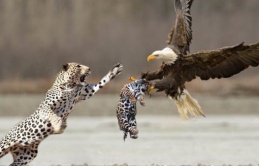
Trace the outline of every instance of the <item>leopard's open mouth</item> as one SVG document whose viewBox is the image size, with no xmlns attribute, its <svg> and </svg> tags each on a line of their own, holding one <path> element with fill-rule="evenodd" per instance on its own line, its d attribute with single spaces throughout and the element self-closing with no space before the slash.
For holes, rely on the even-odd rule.
<svg viewBox="0 0 259 166">
<path fill-rule="evenodd" d="M 90 75 L 90 72 L 88 72 L 84 74 L 80 77 L 80 81 L 83 82 L 86 80 L 84 79 Z"/>
</svg>

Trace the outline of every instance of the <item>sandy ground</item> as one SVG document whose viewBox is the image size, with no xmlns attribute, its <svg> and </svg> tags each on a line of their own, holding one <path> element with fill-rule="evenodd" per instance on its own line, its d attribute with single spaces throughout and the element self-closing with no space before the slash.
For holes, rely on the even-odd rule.
<svg viewBox="0 0 259 166">
<path fill-rule="evenodd" d="M 240 116 L 236 115 L 222 116 L 214 116 L 210 115 L 205 118 L 198 118 L 187 121 L 183 121 L 177 116 L 144 116 L 142 115 L 137 117 L 138 123 L 139 137 L 136 141 L 129 138 L 124 142 L 122 138 L 124 134 L 118 129 L 116 117 L 83 117 L 79 118 L 71 117 L 68 122 L 68 129 L 61 135 L 56 135 L 48 137 L 40 146 L 38 157 L 29 165 L 70 165 L 74 164 L 79 165 L 85 164 L 94 165 L 109 165 L 116 164 L 143 165 L 160 164 L 171 165 L 184 165 L 210 164 L 217 165 L 230 164 L 234 165 L 245 164 L 259 164 L 259 115 Z M 17 118 L 0 118 L 0 137 L 3 137 L 10 128 L 21 119 Z M 6 165 L 10 164 L 12 160 L 11 155 L 7 155 L 0 160 L 0 165 Z"/>
</svg>

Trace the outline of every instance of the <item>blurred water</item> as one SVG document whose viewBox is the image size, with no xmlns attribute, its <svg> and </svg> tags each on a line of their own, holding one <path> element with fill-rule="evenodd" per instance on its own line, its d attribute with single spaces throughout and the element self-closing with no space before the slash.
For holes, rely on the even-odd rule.
<svg viewBox="0 0 259 166">
<path fill-rule="evenodd" d="M 118 129 L 116 117 L 91 117 L 79 118 L 71 117 L 68 121 L 68 129 L 61 135 L 50 136 L 40 145 L 38 157 L 29 165 L 69 165 L 74 164 L 78 165 L 86 163 L 92 165 L 102 165 L 121 164 L 126 163 L 130 165 L 144 165 L 157 164 L 184 165 L 211 164 L 215 165 L 230 164 L 234 165 L 243 164 L 259 164 L 259 119 L 258 115 L 242 116 L 235 115 L 231 116 L 208 116 L 205 118 L 198 118 L 187 121 L 183 121 L 177 116 L 137 116 L 139 133 L 139 139 L 133 140 L 128 137 L 124 143 L 123 138 L 123 133 Z M 0 118 L 0 137 L 3 137 L 8 130 L 16 123 L 23 118 Z M 6 165 L 12 163 L 11 155 L 8 155 L 0 160 L 0 165 Z"/>
<path fill-rule="evenodd" d="M 252 115 L 256 114 L 259 116 L 259 96 L 237 96 L 239 97 L 231 96 L 220 96 L 214 95 L 198 94 L 192 93 L 192 96 L 197 99 L 202 109 L 206 115 L 214 115 L 239 114 L 245 115 L 252 114 Z M 34 94 L 13 94 L 5 95 L 1 94 L 0 97 L 0 117 L 7 116 L 27 116 L 34 112 L 37 108 L 42 100 L 44 99 L 44 95 Z M 115 116 L 116 108 L 119 98 L 119 94 L 113 94 L 105 95 L 101 94 L 97 94 L 88 100 L 80 102 L 74 107 L 73 111 L 70 116 Z M 174 101 L 170 100 L 165 96 L 159 96 L 155 93 L 150 99 L 148 96 L 145 100 L 146 104 L 144 108 L 138 104 L 137 108 L 138 110 L 138 115 L 178 115 L 177 109 Z"/>
</svg>

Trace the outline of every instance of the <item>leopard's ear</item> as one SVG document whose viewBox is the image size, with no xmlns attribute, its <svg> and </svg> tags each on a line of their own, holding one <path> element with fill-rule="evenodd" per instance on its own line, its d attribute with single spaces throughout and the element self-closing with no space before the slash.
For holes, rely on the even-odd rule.
<svg viewBox="0 0 259 166">
<path fill-rule="evenodd" d="M 63 70 L 66 71 L 68 70 L 69 66 L 68 64 L 63 64 Z"/>
</svg>

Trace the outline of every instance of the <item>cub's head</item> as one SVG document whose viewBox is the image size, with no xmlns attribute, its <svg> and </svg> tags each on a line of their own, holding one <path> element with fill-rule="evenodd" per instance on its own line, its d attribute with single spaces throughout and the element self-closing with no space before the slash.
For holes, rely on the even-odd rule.
<svg viewBox="0 0 259 166">
<path fill-rule="evenodd" d="M 138 84 L 140 91 L 143 95 L 150 95 L 150 89 L 152 85 L 151 84 L 151 83 L 144 79 L 141 79 L 136 82 Z"/>
<path fill-rule="evenodd" d="M 133 82 L 131 83 L 130 84 L 133 90 L 137 90 L 138 91 L 143 95 L 150 95 L 150 93 L 152 85 L 151 83 L 144 79 L 140 79 L 136 80 L 135 78 L 131 77 L 130 76 L 130 80 Z"/>
<path fill-rule="evenodd" d="M 62 71 L 59 73 L 55 82 L 55 84 L 59 84 L 70 83 L 77 85 L 84 85 L 86 82 L 86 77 L 90 75 L 91 72 L 89 67 L 83 65 L 78 63 L 66 63 L 68 64 L 64 64 L 63 67 Z"/>
</svg>

